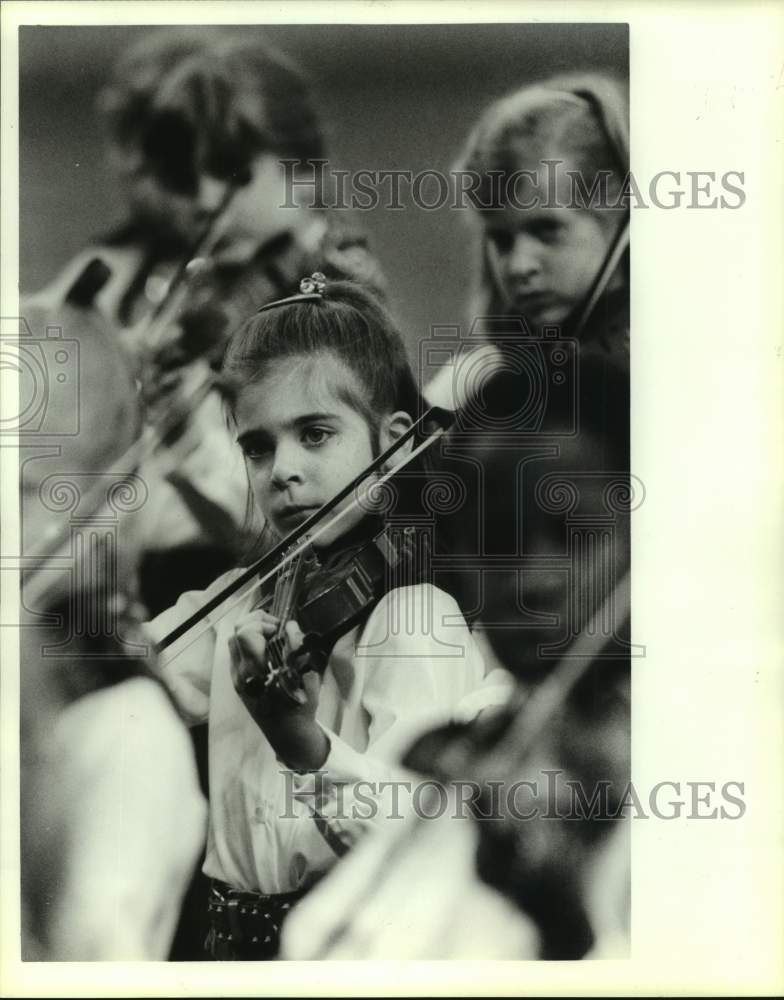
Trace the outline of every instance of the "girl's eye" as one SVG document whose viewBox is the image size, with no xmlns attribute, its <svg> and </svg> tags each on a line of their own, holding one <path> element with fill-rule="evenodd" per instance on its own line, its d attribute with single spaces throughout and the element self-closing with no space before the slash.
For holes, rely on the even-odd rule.
<svg viewBox="0 0 784 1000">
<path fill-rule="evenodd" d="M 302 437 L 303 442 L 307 445 L 317 447 L 325 443 L 331 435 L 330 431 L 322 427 L 310 427 L 303 430 Z"/>
<path fill-rule="evenodd" d="M 242 449 L 245 459 L 253 461 L 260 461 L 271 454 L 271 446 L 267 443 L 259 441 L 250 441 L 242 443 Z"/>
<path fill-rule="evenodd" d="M 544 242 L 553 242 L 558 238 L 561 228 L 560 223 L 554 220 L 542 220 L 532 227 L 532 234 Z"/>
<path fill-rule="evenodd" d="M 510 231 L 500 230 L 489 230 L 487 234 L 488 238 L 495 247 L 498 252 L 502 254 L 507 254 L 511 252 L 514 242 L 514 236 Z"/>
</svg>

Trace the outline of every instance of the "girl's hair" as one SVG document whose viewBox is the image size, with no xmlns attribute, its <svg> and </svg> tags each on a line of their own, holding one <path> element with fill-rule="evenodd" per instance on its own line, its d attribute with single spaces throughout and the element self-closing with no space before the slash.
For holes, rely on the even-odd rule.
<svg viewBox="0 0 784 1000">
<path fill-rule="evenodd" d="M 628 98 L 624 87 L 619 81 L 596 74 L 558 77 L 521 89 L 495 102 L 487 109 L 469 138 L 463 158 L 464 169 L 479 175 L 486 186 L 482 203 L 490 203 L 490 173 L 498 171 L 501 176 L 513 174 L 523 164 L 528 165 L 559 154 L 581 173 L 588 189 L 602 170 L 610 173 L 610 193 L 619 191 L 628 169 Z"/>
<path fill-rule="evenodd" d="M 605 195 L 610 206 L 623 194 L 623 184 L 628 172 L 629 152 L 628 88 L 616 79 L 598 74 L 579 74 L 557 77 L 522 88 L 490 105 L 470 135 L 459 167 L 478 176 L 481 181 L 476 189 L 480 205 L 494 205 L 506 179 L 519 170 L 552 158 L 568 159 L 567 168 L 578 171 L 586 192 L 590 192 L 595 181 L 606 177 Z M 504 313 L 484 245 L 477 272 L 479 279 L 471 304 L 472 316 Z M 617 224 L 618 212 L 598 209 L 597 217 Z"/>
<path fill-rule="evenodd" d="M 318 298 L 277 305 L 259 312 L 247 320 L 229 339 L 223 360 L 222 371 L 230 401 L 242 389 L 263 378 L 272 364 L 284 358 L 329 352 L 338 357 L 356 377 L 361 388 L 360 394 L 345 390 L 345 401 L 364 417 L 370 428 L 374 449 L 378 448 L 378 431 L 382 415 L 402 410 L 416 420 L 425 407 L 409 362 L 402 337 L 388 312 L 372 294 L 360 285 L 346 281 L 330 282 Z"/>
<path fill-rule="evenodd" d="M 113 77 L 98 100 L 108 124 L 112 154 L 121 175 L 130 182 L 135 209 L 155 221 L 165 210 L 165 193 L 191 198 L 196 195 L 199 176 L 206 174 L 225 181 L 243 177 L 253 159 L 264 152 L 301 160 L 323 156 L 323 137 L 304 77 L 286 57 L 266 47 L 259 39 L 228 30 L 184 28 L 153 33 L 131 48 L 118 64 Z"/>
<path fill-rule="evenodd" d="M 319 298 L 276 305 L 251 316 L 229 339 L 222 363 L 222 378 L 227 404 L 230 411 L 239 392 L 263 378 L 275 363 L 285 359 L 330 352 L 341 360 L 356 377 L 360 387 L 359 395 L 344 387 L 343 400 L 363 416 L 369 428 L 373 457 L 380 452 L 379 428 L 382 415 L 402 410 L 416 420 L 428 407 L 418 389 L 400 332 L 389 314 L 371 292 L 354 282 L 328 282 Z M 248 563 L 265 552 L 274 542 L 265 523 L 255 543 L 247 552 L 244 561 Z M 258 530 L 257 514 L 249 485 L 244 532 L 250 535 Z M 429 458 L 421 455 L 409 469 L 429 469 Z"/>
</svg>

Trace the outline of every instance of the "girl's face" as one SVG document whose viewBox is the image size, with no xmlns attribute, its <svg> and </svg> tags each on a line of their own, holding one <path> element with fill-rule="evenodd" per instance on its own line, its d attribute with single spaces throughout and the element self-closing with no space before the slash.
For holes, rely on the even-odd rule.
<svg viewBox="0 0 784 1000">
<path fill-rule="evenodd" d="M 287 185 L 286 175 L 278 157 L 272 154 L 263 154 L 251 162 L 249 182 L 237 190 L 221 222 L 222 235 L 215 249 L 213 256 L 217 263 L 239 265 L 247 263 L 257 253 L 260 246 L 284 233 L 292 233 L 302 245 L 308 247 L 321 236 L 325 225 L 321 217 L 307 210 L 308 198 L 313 196 L 309 186 Z M 226 183 L 203 175 L 200 179 L 197 200 L 199 211 L 214 212 L 226 193 Z"/>
<path fill-rule="evenodd" d="M 507 206 L 484 215 L 484 228 L 491 264 L 511 306 L 535 326 L 546 324 L 562 324 L 576 308 L 583 304 L 621 222 L 621 213 L 608 209 L 587 209 L 569 206 L 573 193 L 568 173 L 577 168 L 557 153 L 557 197 L 553 200 L 545 182 L 546 177 L 541 164 L 531 174 L 539 179 L 539 183 L 521 186 L 516 192 L 520 204 L 532 204 L 531 208 Z M 521 169 L 531 169 L 531 164 L 521 164 Z M 615 284 L 623 280 L 617 274 Z"/>
<path fill-rule="evenodd" d="M 245 265 L 258 251 L 261 246 L 285 233 L 291 233 L 299 244 L 307 249 L 316 245 L 323 234 L 325 224 L 322 217 L 308 209 L 313 190 L 306 185 L 289 185 L 278 156 L 269 153 L 258 156 L 249 166 L 249 181 L 237 190 L 218 223 L 217 242 L 211 254 L 211 262 L 223 265 Z M 158 181 L 153 173 L 146 173 L 135 180 L 135 199 L 166 222 L 168 230 L 186 242 L 194 242 L 210 215 L 222 204 L 228 189 L 228 182 L 204 174 L 195 180 L 195 190 L 187 192 L 176 190 Z"/>
<path fill-rule="evenodd" d="M 274 362 L 262 378 L 240 391 L 235 409 L 237 439 L 243 451 L 253 496 L 268 525 L 283 538 L 369 465 L 374 455 L 370 429 L 365 418 L 345 399 L 364 395 L 355 374 L 333 353 L 323 352 L 316 355 L 299 355 Z M 382 450 L 412 423 L 403 413 L 382 418 L 379 435 Z M 316 546 L 328 545 L 360 521 L 365 511 L 358 509 L 344 516 L 333 529 L 318 537 Z M 337 510 L 343 509 L 351 502 L 351 496 Z"/>
</svg>

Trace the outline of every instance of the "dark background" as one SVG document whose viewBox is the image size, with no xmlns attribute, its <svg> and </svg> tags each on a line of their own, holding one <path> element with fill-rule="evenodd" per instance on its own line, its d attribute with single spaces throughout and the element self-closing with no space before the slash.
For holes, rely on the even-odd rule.
<svg viewBox="0 0 784 1000">
<path fill-rule="evenodd" d="M 297 25 L 249 27 L 291 56 L 309 76 L 326 131 L 331 168 L 362 169 L 450 170 L 479 114 L 490 101 L 526 83 L 560 72 L 599 69 L 628 78 L 628 29 L 624 24 L 472 24 L 464 25 Z M 120 219 L 122 204 L 104 153 L 102 125 L 95 112 L 95 100 L 118 53 L 153 28 L 136 26 L 42 27 L 20 28 L 20 271 L 23 293 L 42 287 L 89 238 Z M 468 210 L 417 210 L 404 187 L 404 211 L 371 210 L 354 216 L 368 232 L 389 280 L 393 303 L 412 351 L 433 323 L 464 323 L 475 252 Z"/>
</svg>

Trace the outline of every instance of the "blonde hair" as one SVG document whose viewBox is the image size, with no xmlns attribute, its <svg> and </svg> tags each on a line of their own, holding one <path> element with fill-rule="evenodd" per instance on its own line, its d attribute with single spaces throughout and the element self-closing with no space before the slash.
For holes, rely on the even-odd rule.
<svg viewBox="0 0 784 1000">
<path fill-rule="evenodd" d="M 557 77 L 516 91 L 496 101 L 488 107 L 469 137 L 462 159 L 463 168 L 481 175 L 494 170 L 514 172 L 523 160 L 529 162 L 555 152 L 569 154 L 574 164 L 587 173 L 608 169 L 621 181 L 627 172 L 629 155 L 628 98 L 625 87 L 618 81 L 608 77 L 586 74 L 577 76 Z"/>
<path fill-rule="evenodd" d="M 480 214 L 494 202 L 492 191 L 499 191 L 498 179 L 511 176 L 523 165 L 539 162 L 558 154 L 577 170 L 588 188 L 602 175 L 606 178 L 609 203 L 621 196 L 628 171 L 629 151 L 628 90 L 619 80 L 599 74 L 580 74 L 555 77 L 520 89 L 491 103 L 469 136 L 458 167 L 481 178 L 477 193 Z M 484 252 L 481 263 L 477 270 L 481 277 L 473 298 L 474 315 L 493 310 L 493 284 Z M 590 210 L 602 213 L 601 207 Z"/>
</svg>

